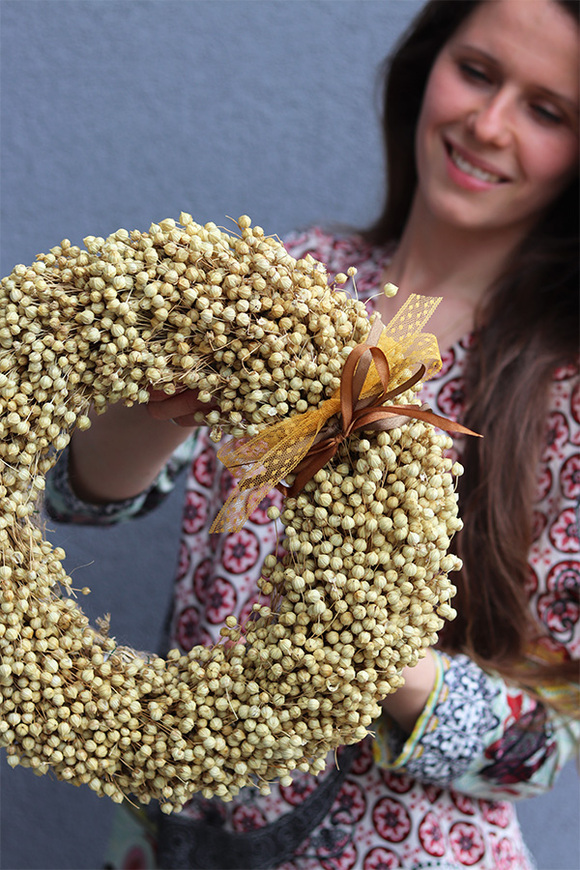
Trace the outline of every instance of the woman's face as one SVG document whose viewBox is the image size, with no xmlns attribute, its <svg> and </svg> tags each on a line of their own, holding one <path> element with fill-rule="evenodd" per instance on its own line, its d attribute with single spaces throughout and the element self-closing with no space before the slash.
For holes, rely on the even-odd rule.
<svg viewBox="0 0 580 870">
<path fill-rule="evenodd" d="M 418 177 L 418 201 L 440 220 L 466 229 L 491 230 L 512 228 L 525 233 L 541 213 L 559 195 L 578 171 L 578 28 L 572 17 L 554 0 L 488 0 L 479 4 L 439 53 L 429 77 L 416 134 L 416 153 Z"/>
</svg>

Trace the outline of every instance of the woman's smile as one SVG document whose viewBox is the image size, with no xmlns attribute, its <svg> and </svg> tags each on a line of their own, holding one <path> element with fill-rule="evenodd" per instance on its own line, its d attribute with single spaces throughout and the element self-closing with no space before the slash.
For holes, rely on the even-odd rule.
<svg viewBox="0 0 580 870">
<path fill-rule="evenodd" d="M 508 177 L 493 168 L 488 164 L 464 149 L 448 141 L 443 141 L 448 159 L 448 169 L 450 176 L 454 182 L 467 189 L 484 190 L 509 181 Z"/>
</svg>

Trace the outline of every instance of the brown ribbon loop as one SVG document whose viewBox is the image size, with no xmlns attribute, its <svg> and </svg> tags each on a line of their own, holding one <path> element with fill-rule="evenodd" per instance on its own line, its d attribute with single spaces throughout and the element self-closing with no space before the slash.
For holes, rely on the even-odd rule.
<svg viewBox="0 0 580 870">
<path fill-rule="evenodd" d="M 448 431 L 476 435 L 473 431 L 444 417 L 435 414 L 426 408 L 413 405 L 384 405 L 384 403 L 408 390 L 422 378 L 425 372 L 425 366 L 421 365 L 416 373 L 394 389 L 388 390 L 390 375 L 388 360 L 381 348 L 366 344 L 355 347 L 348 356 L 342 373 L 340 391 L 340 422 L 331 423 L 320 432 L 306 455 L 297 467 L 295 478 L 291 486 L 283 489 L 288 496 L 296 496 L 316 473 L 333 458 L 342 442 L 357 429 L 384 430 L 397 427 L 409 417 L 423 420 Z M 375 395 L 360 402 L 360 395 L 369 365 L 365 362 L 360 366 L 367 353 L 375 366 L 383 389 Z M 362 366 L 364 375 L 357 377 L 358 371 Z"/>
</svg>

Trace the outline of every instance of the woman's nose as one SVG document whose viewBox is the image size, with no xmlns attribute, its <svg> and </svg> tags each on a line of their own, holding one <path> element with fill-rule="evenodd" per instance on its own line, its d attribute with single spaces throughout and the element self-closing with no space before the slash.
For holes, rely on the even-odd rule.
<svg viewBox="0 0 580 870">
<path fill-rule="evenodd" d="M 471 112 L 468 119 L 468 126 L 473 136 L 482 142 L 500 147 L 504 147 L 510 143 L 513 130 L 514 104 L 512 96 L 506 91 L 500 89 L 486 99 Z"/>
</svg>

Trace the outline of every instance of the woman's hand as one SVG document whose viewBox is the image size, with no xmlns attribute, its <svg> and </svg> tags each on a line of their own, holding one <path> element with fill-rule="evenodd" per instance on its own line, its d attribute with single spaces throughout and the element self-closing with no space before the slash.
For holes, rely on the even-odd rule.
<svg viewBox="0 0 580 870">
<path fill-rule="evenodd" d="M 150 415 L 154 420 L 165 421 L 170 420 L 177 425 L 183 427 L 192 427 L 201 425 L 194 417 L 199 411 L 205 415 L 218 406 L 212 403 L 203 403 L 199 401 L 197 390 L 186 389 L 169 396 L 162 391 L 156 390 L 150 390 L 150 400 L 147 408 Z"/>
<path fill-rule="evenodd" d="M 198 391 L 187 389 L 169 396 L 162 391 L 152 390 L 149 403 L 128 408 L 119 403 L 109 406 L 104 414 L 90 413 L 92 425 L 86 432 L 75 432 L 71 443 L 70 460 L 70 478 L 72 486 L 79 497 L 90 503 L 105 503 L 133 497 L 146 490 L 175 450 L 200 423 L 194 419 L 196 412 L 201 411 L 205 414 L 214 409 L 214 404 L 199 402 Z"/>
</svg>

